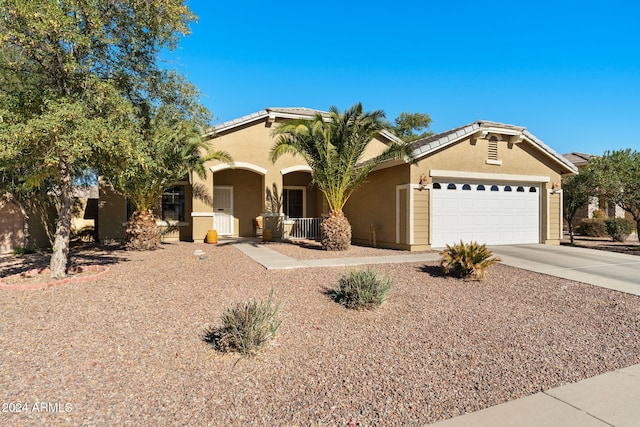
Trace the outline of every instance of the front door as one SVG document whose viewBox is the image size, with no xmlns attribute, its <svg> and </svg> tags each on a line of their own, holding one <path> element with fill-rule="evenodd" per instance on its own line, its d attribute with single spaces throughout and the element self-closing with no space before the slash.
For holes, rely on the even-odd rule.
<svg viewBox="0 0 640 427">
<path fill-rule="evenodd" d="M 213 197 L 214 214 L 213 223 L 213 228 L 217 231 L 218 235 L 227 236 L 234 234 L 233 200 L 233 186 L 214 186 Z"/>
</svg>

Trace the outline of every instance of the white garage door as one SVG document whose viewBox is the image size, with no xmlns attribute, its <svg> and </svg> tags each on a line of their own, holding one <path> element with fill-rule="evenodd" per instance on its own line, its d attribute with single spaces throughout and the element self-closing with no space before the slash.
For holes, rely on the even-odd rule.
<svg viewBox="0 0 640 427">
<path fill-rule="evenodd" d="M 477 183 L 458 181 L 434 181 L 432 195 L 432 213 L 431 242 L 433 247 L 441 247 L 461 241 L 466 242 L 474 241 L 490 245 L 540 243 L 540 189 L 538 185 L 510 183 L 485 182 Z"/>
</svg>

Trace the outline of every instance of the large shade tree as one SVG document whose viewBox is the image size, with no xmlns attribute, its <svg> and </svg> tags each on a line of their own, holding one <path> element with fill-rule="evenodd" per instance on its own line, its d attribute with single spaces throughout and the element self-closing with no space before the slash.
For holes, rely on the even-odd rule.
<svg viewBox="0 0 640 427">
<path fill-rule="evenodd" d="M 152 117 L 144 109 L 165 102 L 160 95 L 175 81 L 159 64 L 159 55 L 162 49 L 175 47 L 180 36 L 188 33 L 188 25 L 195 17 L 181 0 L 73 0 L 65 1 L 33 0 L 3 0 L 0 6 L 0 159 L 11 167 L 21 168 L 32 174 L 29 178 L 36 187 L 51 183 L 44 191 L 59 194 L 60 205 L 50 266 L 52 278 L 64 277 L 68 261 L 70 229 L 73 202 L 73 176 L 90 167 L 100 170 L 107 160 L 112 165 L 125 164 L 131 158 L 142 158 L 136 148 L 144 145 L 144 130 L 152 124 L 145 118 Z"/>
<path fill-rule="evenodd" d="M 323 193 L 327 201 L 330 213 L 321 226 L 321 243 L 326 250 L 345 250 L 350 247 L 351 237 L 351 226 L 343 212 L 343 208 L 349 198 L 378 163 L 391 159 L 410 158 L 410 151 L 406 143 L 391 143 L 386 150 L 377 156 L 369 159 L 363 157 L 367 147 L 378 133 L 387 128 L 384 112 L 380 110 L 365 112 L 359 103 L 341 113 L 336 107 L 331 107 L 329 117 L 318 114 L 311 120 L 294 120 L 284 123 L 274 130 L 277 139 L 271 150 L 272 163 L 285 154 L 301 155 L 312 170 L 313 181 Z"/>
<path fill-rule="evenodd" d="M 603 156 L 591 159 L 589 165 L 593 170 L 598 188 L 599 192 L 605 195 L 609 200 L 622 208 L 631 215 L 636 223 L 636 233 L 640 241 L 640 152 L 629 149 L 623 150 L 609 151 L 605 152 Z"/>
</svg>

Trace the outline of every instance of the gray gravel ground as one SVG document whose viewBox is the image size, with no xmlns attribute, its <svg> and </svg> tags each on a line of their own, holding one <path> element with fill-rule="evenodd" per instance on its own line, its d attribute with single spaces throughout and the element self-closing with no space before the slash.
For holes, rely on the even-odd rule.
<svg viewBox="0 0 640 427">
<path fill-rule="evenodd" d="M 441 276 L 435 263 L 380 265 L 375 269 L 393 278 L 395 285 L 382 309 L 372 312 L 352 312 L 334 303 L 325 294 L 346 268 L 332 268 L 267 271 L 231 246 L 182 243 L 165 245 L 154 253 L 103 252 L 85 251 L 76 257 L 85 263 L 110 262 L 110 272 L 98 281 L 34 291 L 0 291 L 0 402 L 0 425 L 182 426 L 277 425 L 423 425 L 473 411 L 640 362 L 640 299 L 631 295 L 498 265 L 490 268 L 486 284 Z M 254 359 L 239 360 L 237 355 L 221 355 L 202 340 L 206 332 L 217 324 L 224 307 L 254 297 L 265 298 L 274 287 L 276 301 L 284 300 L 284 322 L 275 341 Z M 0 259 L 1 277 L 16 269 L 10 258 Z M 209 259 L 200 260 L 192 254 L 195 249 L 204 249 Z M 309 257 L 312 250 L 296 247 L 300 258 Z M 34 411 L 34 405 L 45 402 L 46 410 Z M 361 248 L 355 248 L 350 256 L 360 256 Z"/>
</svg>

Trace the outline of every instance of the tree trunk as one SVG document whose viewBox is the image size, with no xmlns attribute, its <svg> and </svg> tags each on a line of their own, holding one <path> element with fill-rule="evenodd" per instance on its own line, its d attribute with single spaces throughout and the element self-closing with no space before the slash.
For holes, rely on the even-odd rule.
<svg viewBox="0 0 640 427">
<path fill-rule="evenodd" d="M 568 221 L 568 226 L 570 238 L 570 244 L 573 245 L 574 245 L 574 232 L 573 225 L 571 221 Z"/>
<path fill-rule="evenodd" d="M 321 244 L 325 250 L 334 251 L 340 251 L 347 250 L 350 248 L 352 233 L 350 223 L 341 211 L 339 211 L 330 213 L 329 217 L 322 221 L 320 226 L 321 236 Z"/>
<path fill-rule="evenodd" d="M 134 212 L 129 220 L 126 232 L 127 236 L 127 241 L 126 246 L 128 250 L 137 250 L 142 251 L 155 250 L 159 246 L 161 237 L 160 230 L 155 221 L 154 213 L 149 209 Z"/>
<path fill-rule="evenodd" d="M 23 218 L 23 247 L 26 251 L 29 247 L 30 243 L 29 215 L 22 202 L 18 201 L 13 201 L 18 207 L 20 211 Z"/>
<path fill-rule="evenodd" d="M 69 254 L 69 244 L 71 223 L 73 207 L 73 187 L 71 169 L 66 162 L 60 161 L 59 167 L 60 179 L 60 210 L 56 226 L 56 230 L 53 248 L 53 252 L 50 262 L 51 277 L 55 279 L 65 278 Z"/>
</svg>

